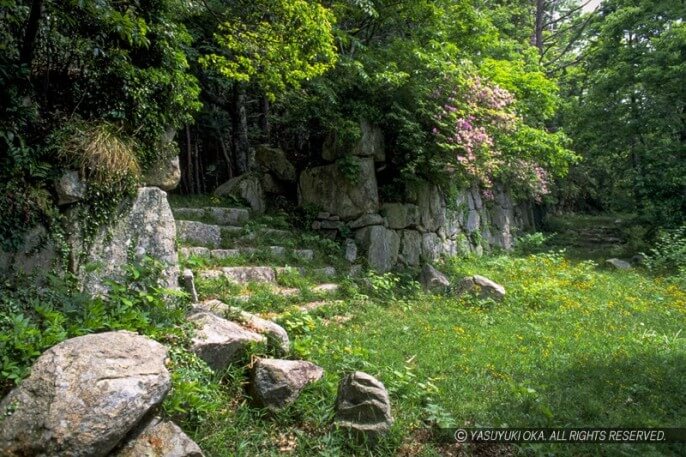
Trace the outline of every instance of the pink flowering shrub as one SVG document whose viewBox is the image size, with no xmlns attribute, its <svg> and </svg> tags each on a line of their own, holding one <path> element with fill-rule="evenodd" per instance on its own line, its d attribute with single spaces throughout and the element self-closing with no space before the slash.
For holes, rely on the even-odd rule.
<svg viewBox="0 0 686 457">
<path fill-rule="evenodd" d="M 508 91 L 478 76 L 473 76 L 464 83 L 458 84 L 448 81 L 433 92 L 433 99 L 437 107 L 432 119 L 434 125 L 432 132 L 437 146 L 443 151 L 448 162 L 454 165 L 464 179 L 481 187 L 486 198 L 493 193 L 491 189 L 496 178 L 507 177 L 510 185 L 523 187 L 527 194 L 538 199 L 549 192 L 548 183 L 549 179 L 546 170 L 531 158 L 504 148 L 500 139 L 514 134 L 523 121 L 516 113 L 514 96 Z"/>
</svg>

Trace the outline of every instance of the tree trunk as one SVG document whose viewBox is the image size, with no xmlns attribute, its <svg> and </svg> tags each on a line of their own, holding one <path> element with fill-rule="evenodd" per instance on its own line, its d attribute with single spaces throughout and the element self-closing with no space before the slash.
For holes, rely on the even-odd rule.
<svg viewBox="0 0 686 457">
<path fill-rule="evenodd" d="M 217 136 L 219 136 L 219 144 L 222 150 L 222 154 L 226 163 L 226 169 L 229 179 L 233 178 L 233 168 L 231 165 L 231 155 L 226 147 L 226 143 L 224 141 L 224 135 L 222 135 L 222 130 L 219 128 L 217 128 Z"/>
<path fill-rule="evenodd" d="M 201 193 L 200 172 L 199 161 L 199 156 L 198 143 L 196 140 L 194 147 L 194 156 L 195 186 L 194 193 L 199 194 Z"/>
<path fill-rule="evenodd" d="M 32 3 L 30 12 L 25 29 L 26 30 L 20 54 L 20 64 L 25 64 L 30 66 L 33 56 L 37 34 L 38 33 L 40 20 L 43 13 L 43 0 L 34 0 Z"/>
<path fill-rule="evenodd" d="M 270 143 L 271 135 L 271 126 L 269 120 L 270 103 L 268 99 L 265 95 L 262 100 L 262 110 L 261 125 L 263 133 L 265 143 Z"/>
<path fill-rule="evenodd" d="M 539 55 L 543 55 L 544 51 L 543 33 L 545 16 L 545 0 L 535 0 L 535 22 L 534 33 L 532 37 L 532 43 L 539 51 Z"/>
<path fill-rule="evenodd" d="M 193 191 L 193 168 L 192 147 L 190 129 L 188 125 L 185 126 L 186 136 L 187 155 L 186 164 L 186 174 L 185 172 L 186 180 L 186 192 L 192 195 Z"/>
<path fill-rule="evenodd" d="M 236 84 L 234 87 L 234 116 L 232 116 L 234 125 L 235 167 L 238 175 L 245 174 L 248 170 L 249 139 L 248 136 L 248 127 L 246 107 L 246 90 L 244 84 Z"/>
</svg>

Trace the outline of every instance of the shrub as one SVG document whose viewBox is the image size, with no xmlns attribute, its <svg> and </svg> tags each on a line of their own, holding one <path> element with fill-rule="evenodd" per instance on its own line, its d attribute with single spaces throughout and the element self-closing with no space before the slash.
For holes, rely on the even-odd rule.
<svg viewBox="0 0 686 457">
<path fill-rule="evenodd" d="M 128 265 L 123 281 L 109 282 L 110 291 L 107 296 L 92 298 L 78 291 L 76 278 L 69 275 L 48 277 L 48 287 L 36 287 L 31 278 L 25 278 L 16 284 L 0 283 L 0 397 L 14 384 L 24 377 L 34 360 L 44 351 L 58 343 L 72 337 L 109 330 L 130 330 L 161 340 L 176 340 L 182 337 L 184 330 L 179 325 L 183 323 L 184 307 L 181 293 L 159 287 L 158 282 L 162 265 L 157 261 L 147 258 L 136 264 Z"/>
<path fill-rule="evenodd" d="M 686 224 L 676 229 L 660 231 L 655 241 L 655 245 L 650 251 L 645 260 L 645 264 L 650 270 L 662 273 L 673 274 L 682 276 L 686 279 Z"/>
<path fill-rule="evenodd" d="M 135 154 L 135 143 L 121 135 L 121 131 L 111 124 L 106 123 L 90 124 L 78 121 L 69 123 L 64 127 L 53 134 L 58 156 L 67 163 L 80 169 L 81 175 L 98 184 L 114 190 L 127 188 L 131 182 L 136 182 L 140 177 L 140 167 Z"/>
<path fill-rule="evenodd" d="M 516 252 L 522 254 L 526 254 L 538 252 L 551 237 L 539 232 L 534 233 L 529 233 L 517 238 L 515 246 Z"/>
</svg>

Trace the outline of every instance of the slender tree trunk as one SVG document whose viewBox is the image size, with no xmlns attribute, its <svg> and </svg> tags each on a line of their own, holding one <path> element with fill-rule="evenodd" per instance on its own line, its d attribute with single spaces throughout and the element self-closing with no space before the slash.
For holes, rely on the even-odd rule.
<svg viewBox="0 0 686 457">
<path fill-rule="evenodd" d="M 193 170 L 192 147 L 190 129 L 188 125 L 185 126 L 186 136 L 186 149 L 187 155 L 186 164 L 187 164 L 185 176 L 186 176 L 186 190 L 189 194 L 193 194 Z"/>
<path fill-rule="evenodd" d="M 271 126 L 269 120 L 270 104 L 268 99 L 265 95 L 262 100 L 262 112 L 261 125 L 264 137 L 265 143 L 270 143 L 271 137 Z"/>
<path fill-rule="evenodd" d="M 221 150 L 227 166 L 228 179 L 233 178 L 233 170 L 231 158 L 221 131 L 221 127 L 217 129 Z"/>
<path fill-rule="evenodd" d="M 246 173 L 248 170 L 248 159 L 249 149 L 248 128 L 246 106 L 246 100 L 247 96 L 244 84 L 236 84 L 234 87 L 234 130 L 235 152 L 236 170 L 239 175 Z"/>
<path fill-rule="evenodd" d="M 30 66 L 33 56 L 36 38 L 38 33 L 40 20 L 43 14 L 43 0 L 34 0 L 32 3 L 31 8 L 25 29 L 26 30 L 19 58 L 20 64 L 25 64 Z"/>
<path fill-rule="evenodd" d="M 199 160 L 198 142 L 196 140 L 194 147 L 194 158 L 195 184 L 195 188 L 194 193 L 199 194 L 201 193 L 200 177 Z"/>
<path fill-rule="evenodd" d="M 534 33 L 532 37 L 532 44 L 539 49 L 539 55 L 543 55 L 544 51 L 543 35 L 543 31 L 545 18 L 545 6 L 546 8 L 545 0 L 534 0 L 535 4 L 535 22 Z"/>
</svg>

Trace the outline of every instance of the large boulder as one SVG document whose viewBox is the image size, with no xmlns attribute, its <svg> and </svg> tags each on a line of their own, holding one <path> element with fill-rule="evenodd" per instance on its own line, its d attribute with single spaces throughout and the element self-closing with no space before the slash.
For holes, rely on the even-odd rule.
<svg viewBox="0 0 686 457">
<path fill-rule="evenodd" d="M 87 256 L 87 264 L 98 264 L 98 269 L 87 271 L 82 264 L 80 271 L 85 290 L 94 293 L 101 293 L 105 291 L 104 282 L 105 278 L 118 279 L 123 276 L 125 267 L 130 260 L 129 253 L 133 253 L 136 259 L 151 257 L 161 261 L 165 266 L 161 279 L 161 285 L 172 288 L 177 287 L 179 271 L 176 243 L 176 224 L 165 192 L 155 187 L 139 188 L 135 201 L 122 216 L 116 218 L 116 223 L 111 227 L 102 230 L 95 238 Z M 77 252 L 83 248 L 79 240 L 75 240 L 71 248 Z"/>
<path fill-rule="evenodd" d="M 146 186 L 157 187 L 165 191 L 170 191 L 176 188 L 180 182 L 181 178 L 181 173 L 179 157 L 178 155 L 171 157 L 162 157 L 153 163 L 148 169 L 143 179 Z"/>
<path fill-rule="evenodd" d="M 338 164 L 334 164 L 310 168 L 301 173 L 299 185 L 299 201 L 301 205 L 312 205 L 346 220 L 352 220 L 366 213 L 376 213 L 379 204 L 376 178 L 373 159 L 352 157 L 350 160 L 357 166 L 357 174 L 356 179 L 352 180 L 343 173 Z"/>
<path fill-rule="evenodd" d="M 273 148 L 266 145 L 261 145 L 257 147 L 255 157 L 257 164 L 264 170 L 271 172 L 277 179 L 287 182 L 296 182 L 296 170 L 292 163 L 288 160 L 284 151 L 278 148 Z"/>
<path fill-rule="evenodd" d="M 397 262 L 400 244 L 400 238 L 397 232 L 387 229 L 382 226 L 369 226 L 356 231 L 355 236 L 355 241 L 366 252 L 368 265 L 372 268 L 380 272 L 386 272 L 391 270 Z"/>
<path fill-rule="evenodd" d="M 375 162 L 385 162 L 385 157 L 384 138 L 383 131 L 378 127 L 363 119 L 360 123 L 360 138 L 358 142 L 352 146 L 340 143 L 336 132 L 327 136 L 322 149 L 322 158 L 327 161 L 333 161 L 346 155 L 350 154 L 361 157 L 369 157 L 373 158 Z"/>
<path fill-rule="evenodd" d="M 413 204 L 393 203 L 387 203 L 381 206 L 381 213 L 386 219 L 389 228 L 396 229 L 403 229 L 409 227 L 414 227 L 418 225 L 420 217 L 419 212 L 419 207 Z"/>
<path fill-rule="evenodd" d="M 437 291 L 444 292 L 448 290 L 450 286 L 450 283 L 448 279 L 445 275 L 429 264 L 425 264 L 420 275 L 420 282 L 425 291 Z"/>
<path fill-rule="evenodd" d="M 130 438 L 124 447 L 114 452 L 110 457 L 205 457 L 198 445 L 193 441 L 175 424 L 169 421 L 162 421 L 160 418 L 156 417 L 141 426 L 139 430 L 134 437 Z"/>
<path fill-rule="evenodd" d="M 435 231 L 440 227 L 444 226 L 446 220 L 445 201 L 439 187 L 437 185 L 427 182 L 422 182 L 417 189 L 417 203 L 419 210 L 420 225 L 426 231 Z"/>
<path fill-rule="evenodd" d="M 233 178 L 221 185 L 214 191 L 214 195 L 219 196 L 231 196 L 245 199 L 255 214 L 264 214 L 266 207 L 266 202 L 264 193 L 261 182 L 260 177 L 252 173 L 247 173 L 240 176 Z"/>
<path fill-rule="evenodd" d="M 188 320 L 196 325 L 197 329 L 191 343 L 191 350 L 209 365 L 213 370 L 218 371 L 224 370 L 231 363 L 236 361 L 242 357 L 249 346 L 254 343 L 264 342 L 265 338 L 258 333 L 249 330 L 238 324 L 219 317 L 211 313 L 202 312 L 190 315 Z"/>
<path fill-rule="evenodd" d="M 265 335 L 270 339 L 275 342 L 280 352 L 284 354 L 288 353 L 290 349 L 290 342 L 289 337 L 285 329 L 275 322 L 268 320 L 242 310 L 236 307 L 232 307 L 216 299 L 214 300 L 208 300 L 194 305 L 193 312 L 208 312 L 227 319 L 237 321 L 245 327 L 260 334 Z"/>
<path fill-rule="evenodd" d="M 413 266 L 418 266 L 420 262 L 422 254 L 422 235 L 420 232 L 413 230 L 402 230 L 401 251 L 401 255 L 406 265 Z"/>
<path fill-rule="evenodd" d="M 255 401 L 262 406 L 272 410 L 279 410 L 292 403 L 296 400 L 305 386 L 320 379 L 324 372 L 322 368 L 310 362 L 294 360 L 266 359 L 259 359 L 254 366 L 252 374 L 251 392 Z"/>
<path fill-rule="evenodd" d="M 31 369 L 31 374 L 0 403 L 0 456 L 62 456 L 67 457 L 106 456 L 150 410 L 161 403 L 171 386 L 170 375 L 165 366 L 167 351 L 165 347 L 154 341 L 130 332 L 118 331 L 77 337 L 58 344 L 41 355 Z"/>
<path fill-rule="evenodd" d="M 463 278 L 458 285 L 457 290 L 457 294 L 472 293 L 476 294 L 482 298 L 489 298 L 495 300 L 502 300 L 506 294 L 505 288 L 501 285 L 483 276 L 477 275 Z"/>
<path fill-rule="evenodd" d="M 366 373 L 358 371 L 345 376 L 340 383 L 336 403 L 335 424 L 340 428 L 348 430 L 364 441 L 373 444 L 383 435 L 389 431 L 392 423 L 390 400 L 384 385 L 374 377 Z"/>
</svg>

